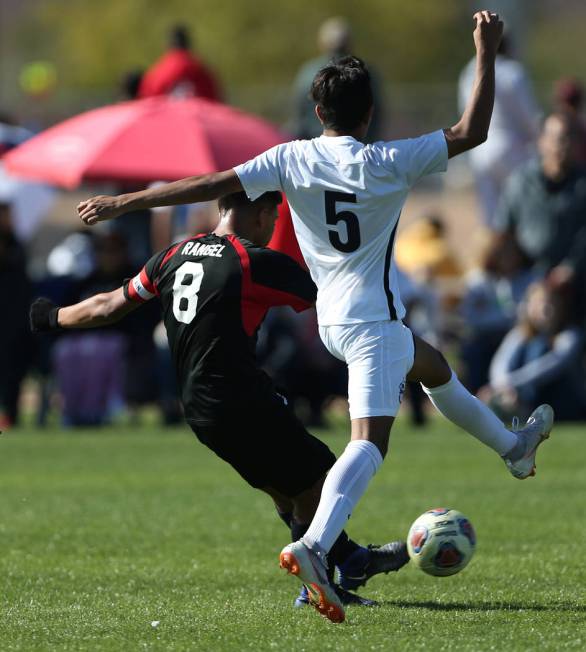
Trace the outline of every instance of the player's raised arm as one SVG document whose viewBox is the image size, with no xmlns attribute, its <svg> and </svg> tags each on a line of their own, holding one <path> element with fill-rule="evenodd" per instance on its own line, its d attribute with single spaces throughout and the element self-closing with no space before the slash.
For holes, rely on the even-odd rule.
<svg viewBox="0 0 586 652">
<path fill-rule="evenodd" d="M 61 307 L 44 298 L 37 299 L 32 305 L 30 311 L 30 324 L 32 332 L 38 332 L 77 328 L 90 328 L 109 325 L 116 322 L 139 306 L 139 303 L 126 298 L 122 287 L 111 292 L 98 294 L 71 306 Z"/>
<path fill-rule="evenodd" d="M 141 191 L 113 196 L 96 196 L 81 202 L 77 208 L 80 219 L 89 226 L 98 222 L 114 218 L 131 211 L 156 207 L 201 202 L 216 199 L 223 195 L 241 191 L 243 186 L 233 169 L 222 172 L 185 178 L 181 180 L 157 186 Z"/>
<path fill-rule="evenodd" d="M 448 150 L 448 157 L 452 157 L 475 147 L 486 140 L 490 123 L 494 103 L 495 85 L 495 59 L 503 31 L 503 24 L 498 15 L 487 11 L 479 11 L 474 16 L 476 26 L 474 32 L 474 40 L 476 48 L 476 67 L 475 78 L 472 92 L 462 116 L 458 123 L 444 132 L 446 138 Z"/>
</svg>

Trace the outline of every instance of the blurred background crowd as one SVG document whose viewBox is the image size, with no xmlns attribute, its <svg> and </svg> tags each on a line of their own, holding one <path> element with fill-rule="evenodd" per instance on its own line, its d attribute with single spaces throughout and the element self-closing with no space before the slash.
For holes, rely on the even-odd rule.
<svg viewBox="0 0 586 652">
<path fill-rule="evenodd" d="M 101 425 L 123 418 L 139 419 L 146 405 L 167 425 L 181 422 L 168 348 L 156 301 L 116 325 L 101 330 L 32 337 L 28 327 L 28 308 L 33 297 L 43 295 L 62 305 L 117 286 L 138 271 L 151 254 L 191 233 L 212 230 L 218 218 L 215 204 L 160 209 L 131 214 L 88 231 L 76 220 L 75 203 L 91 194 L 130 191 L 173 176 L 80 178 L 79 182 L 55 184 L 55 168 L 32 179 L 10 168 L 10 156 L 37 133 L 82 111 L 120 101 L 135 103 L 163 95 L 180 102 L 193 97 L 238 106 L 278 125 L 286 137 L 311 138 L 321 133 L 307 94 L 314 73 L 329 60 L 351 52 L 365 58 L 373 73 L 377 109 L 369 137 L 373 140 L 407 137 L 455 123 L 470 91 L 473 72 L 470 14 L 480 6 L 472 2 L 379 1 L 291 3 L 278 12 L 275 3 L 169 2 L 164 6 L 145 0 L 71 1 L 0 0 L 0 294 L 4 306 L 0 329 L 0 429 L 32 420 L 41 425 L 58 419 L 65 426 Z M 410 328 L 446 350 L 465 385 L 506 419 L 525 417 L 537 403 L 550 402 L 561 421 L 586 418 L 586 119 L 583 108 L 586 61 L 579 56 L 586 11 L 581 2 L 512 1 L 487 3 L 503 14 L 508 28 L 498 56 L 495 107 L 488 140 L 464 159 L 452 161 L 446 178 L 433 178 L 417 190 L 407 204 L 395 250 Z M 316 426 L 345 405 L 345 366 L 328 354 L 318 338 L 315 314 L 273 309 L 259 333 L 258 352 L 262 364 L 291 399 L 302 420 Z M 408 386 L 406 411 L 415 425 L 425 425 L 427 408 L 419 387 Z"/>
</svg>

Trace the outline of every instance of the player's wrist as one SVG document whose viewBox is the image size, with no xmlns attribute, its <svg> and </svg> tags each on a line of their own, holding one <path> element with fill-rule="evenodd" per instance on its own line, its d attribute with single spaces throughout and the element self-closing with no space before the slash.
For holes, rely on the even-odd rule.
<svg viewBox="0 0 586 652">
<path fill-rule="evenodd" d="M 140 208 L 140 206 L 137 206 L 138 202 L 135 196 L 140 193 L 129 193 L 127 194 L 122 194 L 115 197 L 115 210 L 123 213 Z"/>
<path fill-rule="evenodd" d="M 49 312 L 48 320 L 50 329 L 54 331 L 63 329 L 59 321 L 59 317 L 60 307 L 56 306 Z"/>
<path fill-rule="evenodd" d="M 485 60 L 488 62 L 493 62 L 496 57 L 497 53 L 498 47 L 497 45 L 489 44 L 480 42 L 476 44 L 476 48 L 477 56 L 480 60 Z"/>
<path fill-rule="evenodd" d="M 60 330 L 61 326 L 59 323 L 59 314 L 60 306 L 58 306 L 48 299 L 41 298 L 36 300 L 31 306 L 29 317 L 30 317 L 30 324 L 32 332 L 47 332 Z"/>
</svg>

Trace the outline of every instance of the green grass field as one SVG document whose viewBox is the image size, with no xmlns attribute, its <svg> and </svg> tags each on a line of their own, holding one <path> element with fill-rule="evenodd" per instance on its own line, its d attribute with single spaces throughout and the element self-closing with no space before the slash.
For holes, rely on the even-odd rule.
<svg viewBox="0 0 586 652">
<path fill-rule="evenodd" d="M 362 593 L 383 603 L 377 608 L 349 608 L 346 623 L 332 626 L 310 609 L 292 609 L 299 582 L 278 570 L 277 557 L 288 533 L 274 513 L 269 499 L 246 486 L 235 473 L 199 444 L 187 430 L 162 431 L 149 427 L 77 432 L 14 432 L 0 436 L 0 651 L 13 650 L 223 650 L 337 650 L 586 650 L 586 507 L 586 430 L 578 426 L 557 428 L 540 453 L 538 478 L 521 482 L 512 479 L 496 456 L 463 434 L 437 421 L 427 432 L 414 432 L 400 425 L 393 434 L 391 454 L 349 524 L 349 533 L 360 542 L 381 542 L 405 536 L 412 519 L 433 506 L 456 506 L 472 520 L 478 535 L 477 553 L 467 570 L 451 578 L 430 578 L 409 565 L 397 574 L 373 578 Z M 344 427 L 322 434 L 337 453 L 345 443 Z"/>
</svg>

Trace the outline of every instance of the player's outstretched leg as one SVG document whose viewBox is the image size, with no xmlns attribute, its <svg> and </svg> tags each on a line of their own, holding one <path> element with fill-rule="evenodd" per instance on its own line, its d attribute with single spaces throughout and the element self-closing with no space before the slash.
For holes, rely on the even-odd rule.
<svg viewBox="0 0 586 652">
<path fill-rule="evenodd" d="M 439 351 L 415 335 L 415 362 L 407 378 L 420 382 L 436 409 L 451 421 L 497 452 L 502 457 L 514 476 L 522 479 L 534 474 L 536 449 L 549 436 L 553 423 L 553 410 L 548 406 L 541 406 L 532 414 L 525 427 L 517 432 L 508 429 L 487 406 L 466 390 Z"/>
<path fill-rule="evenodd" d="M 353 419 L 353 437 L 368 436 L 378 442 L 355 438 L 348 444 L 344 452 L 332 467 L 323 485 L 319 505 L 308 530 L 302 539 L 283 548 L 280 559 L 281 567 L 298 576 L 310 591 L 312 602 L 320 612 L 329 617 L 339 618 L 338 609 L 319 608 L 319 599 L 326 599 L 336 593 L 328 580 L 326 569 L 326 556 L 333 546 L 343 529 L 356 504 L 365 491 L 371 479 L 382 462 L 381 446 L 385 449 L 393 417 L 380 417 L 380 418 L 357 420 L 361 422 L 362 433 Z M 337 597 L 331 603 L 338 603 L 341 608 L 341 603 Z M 310 583 L 306 582 L 306 577 L 310 577 Z"/>
</svg>

